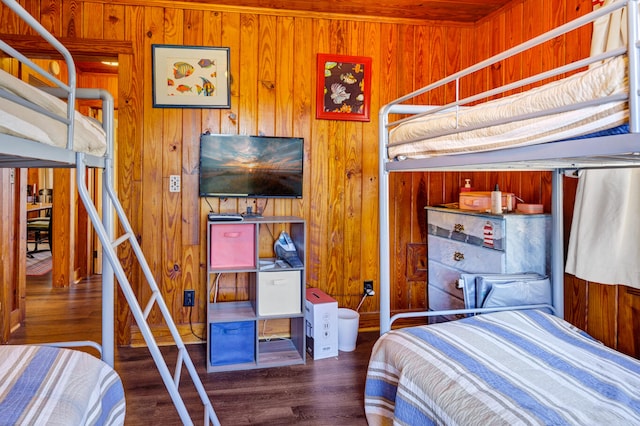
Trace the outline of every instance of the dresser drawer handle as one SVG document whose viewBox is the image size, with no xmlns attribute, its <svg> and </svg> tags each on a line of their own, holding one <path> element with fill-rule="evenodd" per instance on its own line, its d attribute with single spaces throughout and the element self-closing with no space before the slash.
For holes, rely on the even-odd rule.
<svg viewBox="0 0 640 426">
<path fill-rule="evenodd" d="M 453 259 L 455 261 L 460 261 L 464 260 L 464 254 L 460 252 L 454 252 Z"/>
<path fill-rule="evenodd" d="M 464 225 L 462 224 L 454 224 L 454 232 L 460 233 L 464 232 Z"/>
</svg>

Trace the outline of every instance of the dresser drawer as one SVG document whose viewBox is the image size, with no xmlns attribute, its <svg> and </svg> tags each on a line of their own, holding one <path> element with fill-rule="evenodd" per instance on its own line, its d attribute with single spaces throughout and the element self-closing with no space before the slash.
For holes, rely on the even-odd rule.
<svg viewBox="0 0 640 426">
<path fill-rule="evenodd" d="M 430 287 L 428 289 L 428 294 L 429 310 L 434 311 L 438 311 L 458 309 L 464 309 L 464 300 L 453 298 L 448 294 L 436 288 Z M 441 322 L 441 318 L 448 320 L 453 320 L 463 318 L 465 314 L 454 314 L 452 315 L 445 315 L 441 317 L 430 317 L 429 323 Z"/>
<path fill-rule="evenodd" d="M 458 242 L 444 238 L 428 235 L 428 247 L 429 259 L 439 262 L 444 265 L 467 272 L 487 273 L 503 271 L 505 266 L 505 257 L 504 252 L 496 250 Z"/>
<path fill-rule="evenodd" d="M 428 234 L 477 246 L 492 248 L 498 250 L 504 250 L 505 232 L 505 222 L 503 218 L 499 216 L 460 213 L 456 211 L 449 212 L 429 209 L 427 214 L 428 226 Z"/>
<path fill-rule="evenodd" d="M 436 288 L 462 300 L 463 298 L 463 290 L 457 287 L 461 272 L 459 270 L 445 266 L 440 263 L 430 260 L 428 263 L 428 283 L 429 289 Z"/>
<path fill-rule="evenodd" d="M 460 299 L 451 298 L 449 294 L 442 291 L 436 288 L 430 287 L 429 290 L 429 306 L 430 310 L 436 311 L 445 310 L 460 309 L 464 309 L 464 301 Z"/>
</svg>

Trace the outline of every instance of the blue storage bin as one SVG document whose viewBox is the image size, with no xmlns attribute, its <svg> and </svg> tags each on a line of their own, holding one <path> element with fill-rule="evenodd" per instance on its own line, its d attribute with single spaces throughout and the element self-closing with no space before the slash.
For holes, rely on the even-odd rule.
<svg viewBox="0 0 640 426">
<path fill-rule="evenodd" d="M 216 323 L 210 324 L 210 362 L 212 366 L 217 366 L 242 363 L 255 362 L 255 346 L 256 342 L 255 333 L 255 322 L 251 321 L 243 321 L 241 322 Z"/>
</svg>

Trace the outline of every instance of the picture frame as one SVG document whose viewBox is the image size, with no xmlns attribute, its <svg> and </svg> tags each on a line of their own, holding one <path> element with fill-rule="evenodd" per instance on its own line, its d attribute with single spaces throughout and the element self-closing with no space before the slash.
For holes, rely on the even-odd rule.
<svg viewBox="0 0 640 426">
<path fill-rule="evenodd" d="M 153 44 L 152 48 L 153 68 L 153 107 L 166 108 L 231 108 L 229 58 L 231 49 L 224 47 L 169 45 Z"/>
<path fill-rule="evenodd" d="M 317 57 L 317 85 L 316 108 L 316 119 L 322 119 L 360 121 L 370 121 L 370 105 L 371 69 L 372 59 L 368 57 L 327 54 L 320 53 Z"/>
</svg>

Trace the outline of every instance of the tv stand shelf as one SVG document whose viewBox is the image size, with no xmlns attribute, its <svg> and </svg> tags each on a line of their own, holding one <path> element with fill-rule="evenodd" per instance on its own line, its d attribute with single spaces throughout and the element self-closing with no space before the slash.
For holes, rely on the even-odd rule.
<svg viewBox="0 0 640 426">
<path fill-rule="evenodd" d="M 249 301 L 243 301 L 239 302 L 234 302 L 212 303 L 209 304 L 209 312 L 208 316 L 209 322 L 222 321 L 238 321 L 255 316 L 255 309 Z"/>
<path fill-rule="evenodd" d="M 304 296 L 305 267 L 295 268 L 276 260 L 273 246 L 282 231 L 287 231 L 296 247 L 297 254 L 304 264 L 305 256 L 306 224 L 302 218 L 291 216 L 246 217 L 240 222 L 207 221 L 207 284 L 209 299 L 207 306 L 207 372 L 226 371 L 280 366 L 305 363 Z M 229 300 L 230 295 L 219 290 L 220 278 L 230 278 L 238 283 L 237 288 L 248 289 L 237 291 L 234 287 L 234 300 Z"/>
</svg>

